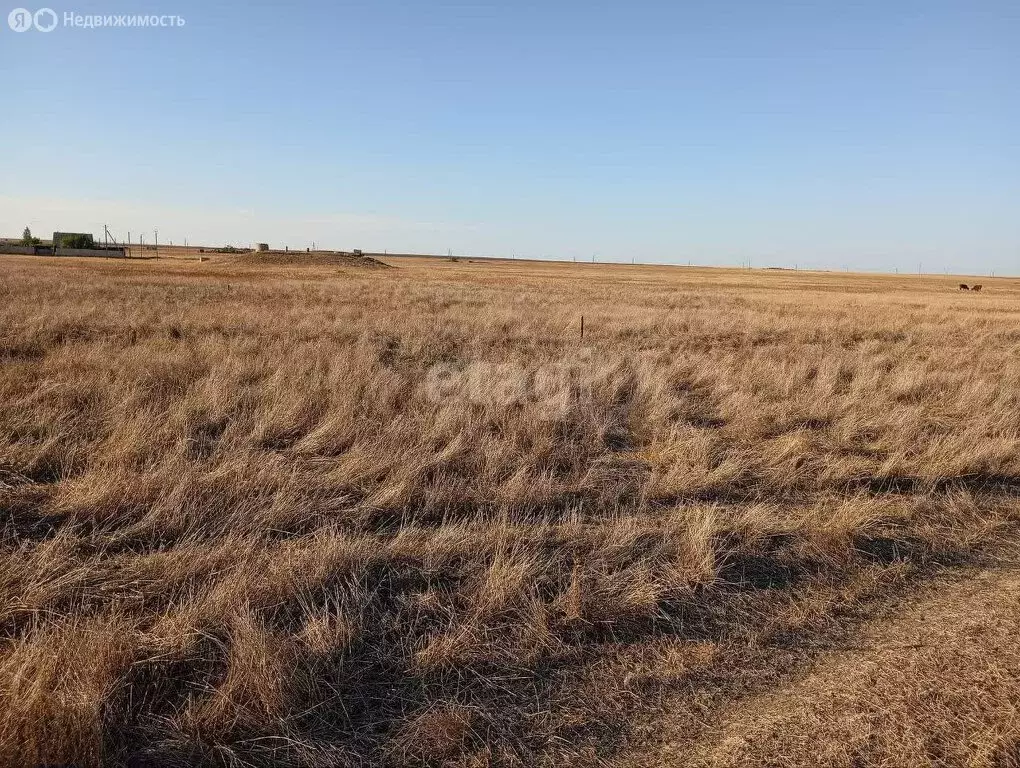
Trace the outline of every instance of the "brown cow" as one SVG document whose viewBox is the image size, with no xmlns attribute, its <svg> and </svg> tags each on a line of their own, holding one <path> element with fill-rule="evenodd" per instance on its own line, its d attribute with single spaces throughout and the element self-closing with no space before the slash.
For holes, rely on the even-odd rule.
<svg viewBox="0 0 1020 768">
<path fill-rule="evenodd" d="M 969 286 L 966 284 L 959 284 L 959 290 L 963 291 L 967 291 L 970 290 Z"/>
<path fill-rule="evenodd" d="M 979 285 L 975 285 L 970 289 L 973 291 L 981 291 L 982 289 L 982 285 L 978 284 Z"/>
</svg>

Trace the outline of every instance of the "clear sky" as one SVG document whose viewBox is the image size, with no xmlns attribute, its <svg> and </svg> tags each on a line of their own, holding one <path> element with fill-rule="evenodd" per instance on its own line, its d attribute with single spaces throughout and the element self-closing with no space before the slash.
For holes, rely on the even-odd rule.
<svg viewBox="0 0 1020 768">
<path fill-rule="evenodd" d="M 1020 4 L 1013 0 L 815 2 L 492 0 L 469 2 L 250 2 L 49 0 L 57 14 L 177 14 L 186 20 L 184 27 L 33 30 L 16 34 L 4 21 L 17 1 L 0 14 L 0 65 L 6 105 L 0 124 L 0 233 L 18 235 L 27 223 L 44 236 L 54 229 L 148 233 L 158 226 L 161 241 L 359 248 L 605 260 L 866 269 L 1020 274 Z"/>
</svg>

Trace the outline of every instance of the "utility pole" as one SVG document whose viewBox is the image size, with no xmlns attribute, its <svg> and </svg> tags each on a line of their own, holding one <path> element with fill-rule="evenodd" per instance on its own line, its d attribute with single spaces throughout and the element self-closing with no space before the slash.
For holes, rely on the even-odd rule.
<svg viewBox="0 0 1020 768">
<path fill-rule="evenodd" d="M 155 247 L 155 258 L 157 259 L 159 258 L 158 251 L 158 229 L 154 229 Z"/>
</svg>

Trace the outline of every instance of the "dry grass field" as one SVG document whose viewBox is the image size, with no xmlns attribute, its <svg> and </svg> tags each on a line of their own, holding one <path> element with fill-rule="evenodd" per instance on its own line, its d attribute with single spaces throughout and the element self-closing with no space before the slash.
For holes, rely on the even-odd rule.
<svg viewBox="0 0 1020 768">
<path fill-rule="evenodd" d="M 0 766 L 660 766 L 999 766 L 1020 764 L 1020 562 L 1013 543 L 1020 510 L 1020 281 L 985 279 L 982 294 L 961 293 L 951 278 L 400 258 L 388 269 L 293 261 L 266 265 L 219 255 L 206 262 L 0 259 Z"/>
</svg>

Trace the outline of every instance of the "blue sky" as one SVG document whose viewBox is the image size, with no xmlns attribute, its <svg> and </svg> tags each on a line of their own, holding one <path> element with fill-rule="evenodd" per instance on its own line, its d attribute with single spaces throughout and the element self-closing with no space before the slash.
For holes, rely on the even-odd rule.
<svg viewBox="0 0 1020 768">
<path fill-rule="evenodd" d="M 0 164 L 0 231 L 71 229 L 159 232 L 162 241 L 307 246 L 421 251 L 629 261 L 868 269 L 1020 274 L 1020 5 L 1015 2 L 572 2 L 234 2 L 81 0 L 69 6 L 50 0 L 56 14 L 177 14 L 186 26 L 156 29 L 58 29 L 17 33 L 0 27 L 0 66 L 7 106 L 0 133 L 6 156 Z"/>
</svg>

